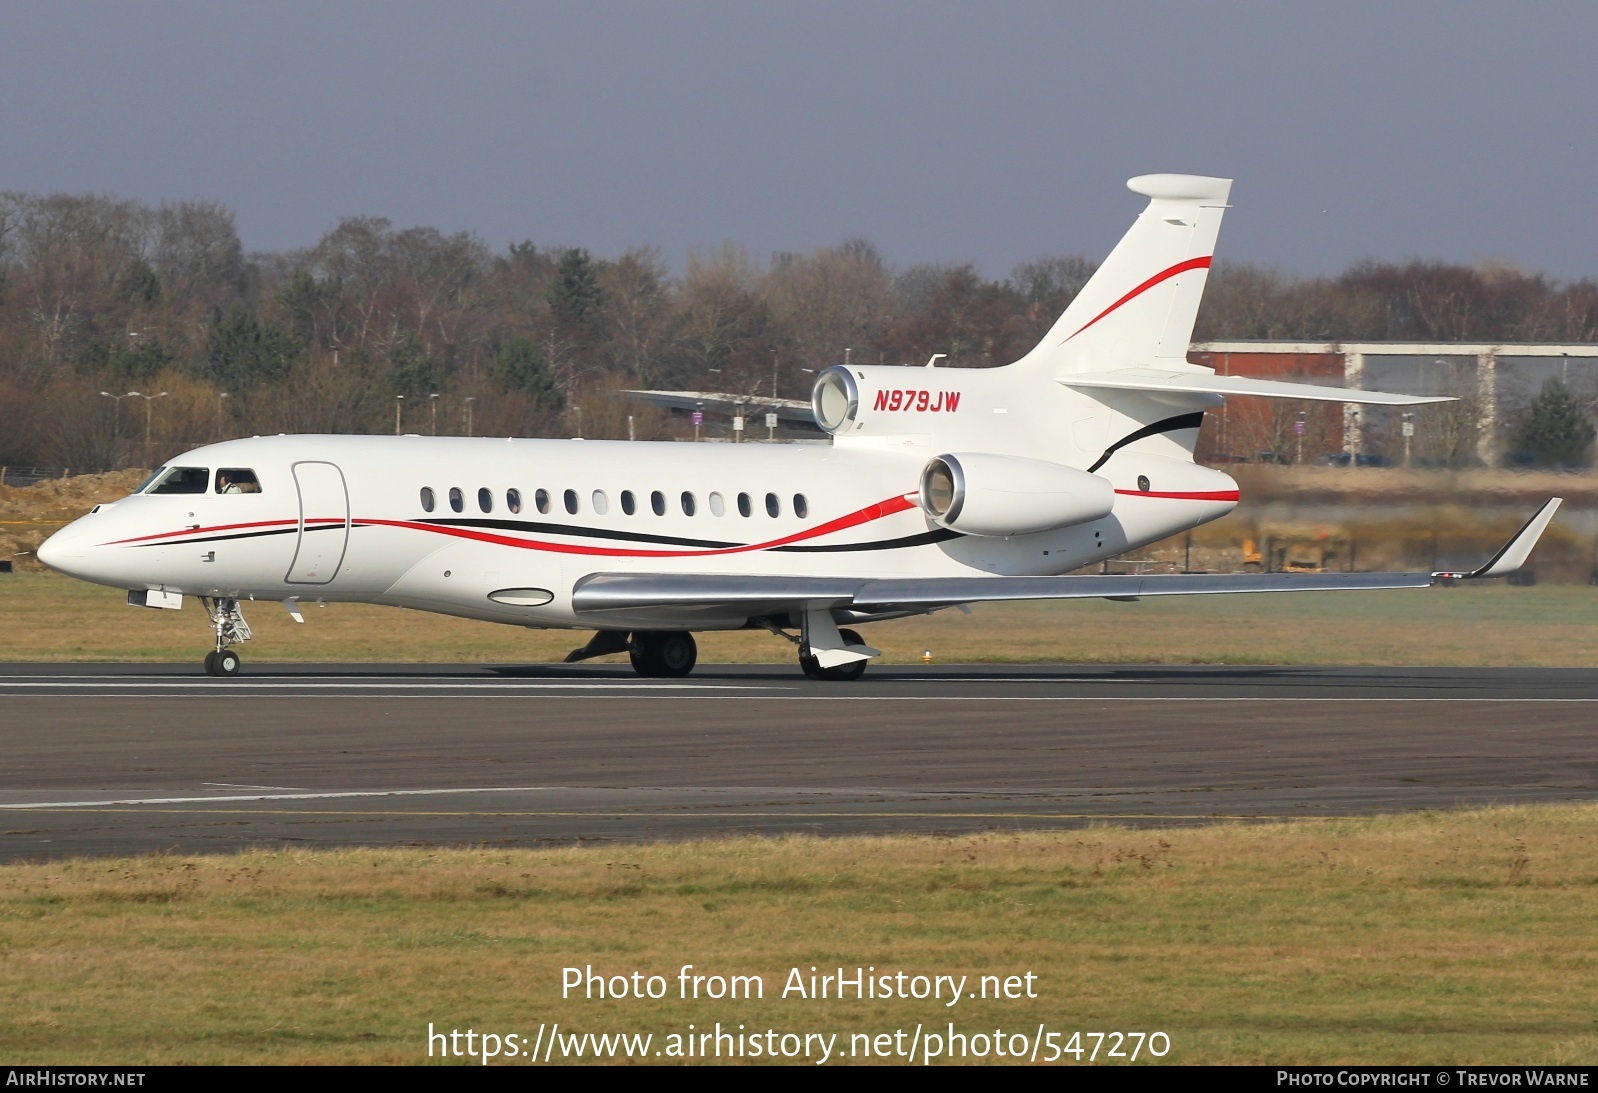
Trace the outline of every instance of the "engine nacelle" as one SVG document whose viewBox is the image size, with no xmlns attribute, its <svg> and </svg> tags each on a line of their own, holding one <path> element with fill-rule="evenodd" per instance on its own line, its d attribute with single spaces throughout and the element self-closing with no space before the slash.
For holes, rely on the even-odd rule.
<svg viewBox="0 0 1598 1093">
<path fill-rule="evenodd" d="M 962 404 L 969 404 L 968 393 L 989 396 L 1001 378 L 997 369 L 917 368 L 874 366 L 832 366 L 818 374 L 811 401 L 817 425 L 827 432 L 840 437 L 874 437 L 929 433 L 959 425 Z M 968 407 L 965 417 L 973 416 Z"/>
<path fill-rule="evenodd" d="M 1007 536 L 1039 532 L 1097 520 L 1109 515 L 1115 504 L 1115 490 L 1108 480 L 1075 468 L 1022 457 L 977 453 L 939 455 L 927 464 L 921 475 L 920 505 L 936 523 L 956 531 L 983 536 Z"/>
</svg>

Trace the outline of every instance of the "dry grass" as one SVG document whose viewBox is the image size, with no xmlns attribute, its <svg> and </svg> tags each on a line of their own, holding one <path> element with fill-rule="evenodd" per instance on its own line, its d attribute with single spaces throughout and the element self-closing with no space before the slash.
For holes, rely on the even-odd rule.
<svg viewBox="0 0 1598 1093">
<path fill-rule="evenodd" d="M 1415 591 L 1171 598 L 1130 604 L 1091 601 L 974 606 L 971 617 L 952 611 L 865 627 L 866 639 L 885 651 L 885 663 L 918 663 L 929 648 L 937 662 L 1223 663 L 1598 666 L 1598 588 L 1583 586 L 1519 588 L 1496 584 Z M 587 637 L 575 631 L 536 631 L 403 610 L 346 604 L 305 608 L 307 623 L 297 626 L 276 603 L 245 605 L 257 638 L 242 649 L 248 662 L 307 661 L 537 663 L 558 661 Z M 128 607 L 117 591 L 50 574 L 0 576 L 0 661 L 196 661 L 207 647 L 207 623 L 194 602 L 178 613 Z M 699 634 L 702 663 L 790 663 L 793 647 L 762 632 Z"/>
<path fill-rule="evenodd" d="M 1421 1063 L 1598 1062 L 1598 934 L 1590 908 L 1598 873 L 1598 812 L 1590 807 L 1553 807 L 1288 824 L 938 838 L 752 839 L 552 851 L 398 850 L 71 861 L 0 868 L 0 1062 L 406 1063 L 424 1060 L 426 1024 L 532 1034 L 540 1022 L 560 1021 L 568 1031 L 670 1031 L 717 1022 L 798 1031 L 878 1032 L 949 1021 L 973 1029 L 1165 1029 L 1173 1062 Z M 960 974 L 1037 974 L 1037 1000 L 965 1001 L 951 1010 L 930 1002 L 802 1002 L 777 998 L 788 968 L 814 966 Z M 607 974 L 659 973 L 672 981 L 684 962 L 701 971 L 764 975 L 764 1001 L 562 1001 L 561 968 L 591 964 Z"/>
</svg>

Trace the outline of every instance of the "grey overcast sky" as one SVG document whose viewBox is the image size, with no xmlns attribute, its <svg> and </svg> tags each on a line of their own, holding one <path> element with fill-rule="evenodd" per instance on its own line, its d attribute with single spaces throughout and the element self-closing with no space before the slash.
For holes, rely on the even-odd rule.
<svg viewBox="0 0 1598 1093">
<path fill-rule="evenodd" d="M 1598 276 L 1595 229 L 1598 3 L 1441 2 L 986 2 L 620 3 L 42 2 L 0 6 L 0 190 L 109 192 L 150 201 L 203 197 L 234 209 L 247 248 L 270 251 L 308 245 L 348 214 L 473 232 L 498 251 L 514 240 L 584 246 L 601 256 L 652 243 L 678 268 L 691 251 L 736 242 L 756 260 L 867 236 L 894 265 L 974 260 L 991 277 L 1039 255 L 1104 254 L 1140 207 L 1122 185 L 1131 174 L 1163 170 L 1227 175 L 1237 180 L 1218 255 L 1306 274 L 1338 271 L 1357 259 L 1505 260 L 1561 278 Z"/>
</svg>

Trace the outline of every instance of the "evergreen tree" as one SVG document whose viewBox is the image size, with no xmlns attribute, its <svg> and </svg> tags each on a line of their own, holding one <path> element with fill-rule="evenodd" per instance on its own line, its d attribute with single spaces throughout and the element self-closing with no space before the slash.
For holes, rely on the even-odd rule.
<svg viewBox="0 0 1598 1093">
<path fill-rule="evenodd" d="M 1589 461 L 1589 449 L 1598 432 L 1561 381 L 1552 378 L 1544 384 L 1540 393 L 1521 417 L 1515 436 L 1516 449 L 1528 454 L 1538 467 L 1585 467 Z"/>
<path fill-rule="evenodd" d="M 527 393 L 542 410 L 557 411 L 563 408 L 564 402 L 549 364 L 539 346 L 523 336 L 513 336 L 500 347 L 492 359 L 491 368 L 494 379 L 507 389 Z"/>
<path fill-rule="evenodd" d="M 253 311 L 241 305 L 235 305 L 225 317 L 217 316 L 207 337 L 204 356 L 200 364 L 200 374 L 221 389 L 235 391 L 280 381 L 286 377 L 302 354 L 302 345 L 290 334 L 275 323 L 261 321 Z"/>
<path fill-rule="evenodd" d="M 596 338 L 602 300 L 596 264 L 587 251 L 581 248 L 568 248 L 562 252 L 549 290 L 548 301 L 560 336 L 577 346 L 587 346 Z"/>
<path fill-rule="evenodd" d="M 439 391 L 442 385 L 438 367 L 424 346 L 413 336 L 406 335 L 398 340 L 388 351 L 388 378 L 395 391 L 413 399 Z"/>
</svg>

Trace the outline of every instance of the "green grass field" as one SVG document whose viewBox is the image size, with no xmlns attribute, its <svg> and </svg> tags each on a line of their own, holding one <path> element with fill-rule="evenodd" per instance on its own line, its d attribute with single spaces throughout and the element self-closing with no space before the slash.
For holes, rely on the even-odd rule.
<svg viewBox="0 0 1598 1093">
<path fill-rule="evenodd" d="M 1121 603 L 1102 601 L 975 605 L 970 616 L 954 611 L 867 626 L 866 639 L 884 650 L 883 663 L 918 663 L 929 649 L 936 663 L 1019 662 L 1598 666 L 1598 588 L 1587 586 L 1514 587 L 1494 582 L 1414 591 L 1184 597 Z M 304 607 L 306 624 L 295 624 L 277 603 L 245 605 L 256 639 L 241 649 L 247 662 L 312 661 L 533 663 L 557 661 L 588 638 L 585 632 L 528 630 L 397 609 L 344 604 Z M 47 573 L 0 575 L 0 661 L 198 661 L 210 645 L 207 619 L 194 601 L 178 612 L 128 607 L 119 591 Z M 701 662 L 789 663 L 794 656 L 791 645 L 760 631 L 700 634 Z"/>
<path fill-rule="evenodd" d="M 542 1021 L 585 1032 L 667 1032 L 714 1025 L 849 1035 L 929 1028 L 1165 1031 L 1173 1063 L 1598 1063 L 1598 809 L 1551 807 L 1264 825 L 937 838 L 749 839 L 545 851 L 395 850 L 73 861 L 0 867 L 0 1063 L 424 1063 L 427 1025 L 532 1036 Z M 791 967 L 966 975 L 1035 975 L 1035 1000 L 807 1001 L 777 997 Z M 674 992 L 660 1001 L 561 999 L 562 968 L 591 966 L 606 975 L 662 974 Z M 674 996 L 682 963 L 707 974 L 763 976 L 763 1000 L 682 1001 Z"/>
</svg>

